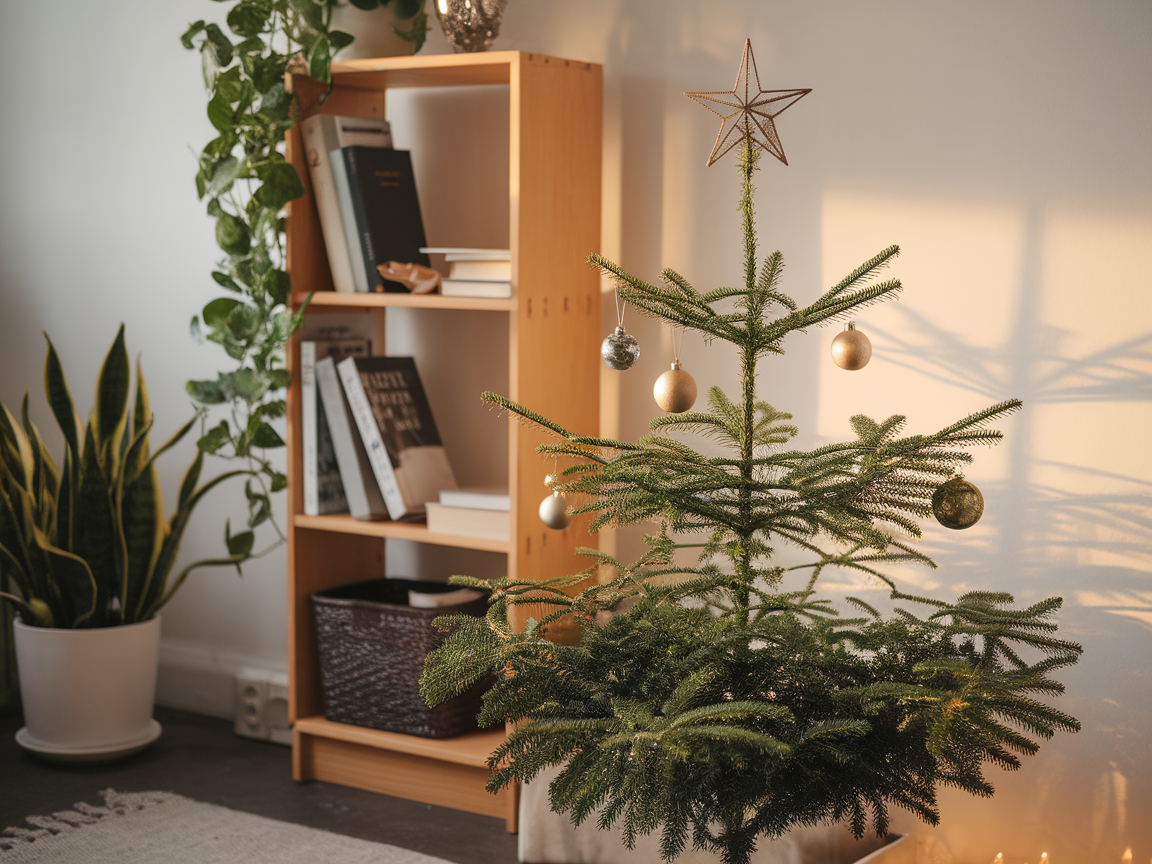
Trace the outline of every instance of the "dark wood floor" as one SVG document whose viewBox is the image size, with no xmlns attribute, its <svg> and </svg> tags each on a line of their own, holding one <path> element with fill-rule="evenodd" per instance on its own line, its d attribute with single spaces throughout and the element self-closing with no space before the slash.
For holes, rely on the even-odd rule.
<svg viewBox="0 0 1152 864">
<path fill-rule="evenodd" d="M 157 709 L 156 718 L 163 726 L 163 736 L 147 750 L 121 762 L 103 766 L 67 767 L 48 764 L 24 752 L 13 740 L 22 723 L 19 714 L 8 711 L 0 715 L 0 828 L 24 824 L 24 817 L 67 809 L 80 800 L 100 805 L 99 791 L 110 787 L 122 791 L 170 791 L 203 802 L 413 850 L 463 864 L 511 864 L 516 861 L 516 837 L 505 832 L 504 821 L 318 782 L 299 784 L 291 779 L 290 748 L 237 737 L 228 721 L 167 709 Z"/>
</svg>

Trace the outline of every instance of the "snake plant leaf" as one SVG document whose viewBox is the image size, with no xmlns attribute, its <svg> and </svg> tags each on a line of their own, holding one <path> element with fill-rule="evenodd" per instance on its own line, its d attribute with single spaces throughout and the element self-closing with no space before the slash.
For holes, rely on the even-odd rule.
<svg viewBox="0 0 1152 864">
<path fill-rule="evenodd" d="M 198 448 L 197 456 L 188 468 L 182 481 L 178 499 L 177 510 L 183 509 L 194 493 L 202 469 L 204 449 Z"/>
<path fill-rule="evenodd" d="M 177 555 L 184 531 L 195 507 L 209 491 L 228 479 L 240 476 L 250 476 L 252 472 L 247 470 L 234 470 L 220 474 L 197 489 L 185 498 L 183 488 L 180 502 L 176 511 L 168 522 L 168 529 L 154 570 L 159 574 L 166 574 L 171 570 Z M 144 605 L 144 615 L 151 618 L 171 597 L 191 568 L 185 569 L 180 579 L 165 592 L 163 579 L 152 579 Z M 199 453 L 187 476 L 191 476 L 195 467 L 197 476 L 199 473 L 198 463 L 202 463 L 203 454 Z M 239 563 L 226 558 L 223 563 Z M 222 563 L 213 559 L 211 563 Z"/>
<path fill-rule="evenodd" d="M 146 427 L 152 427 L 153 418 L 150 408 L 150 402 L 144 376 L 139 360 L 136 367 L 136 374 L 137 384 L 134 407 L 132 417 L 132 433 L 135 438 Z M 144 458 L 147 459 L 147 446 L 145 438 L 145 449 Z"/>
<path fill-rule="evenodd" d="M 105 359 L 98 377 L 93 416 L 95 422 L 91 428 L 95 434 L 98 447 L 97 452 L 109 478 L 117 474 L 122 438 L 125 432 L 130 384 L 130 365 L 124 339 L 125 325 L 121 324 L 116 337 Z"/>
<path fill-rule="evenodd" d="M 195 415 L 171 436 L 148 460 L 148 464 L 154 464 L 158 457 L 176 445 L 194 426 L 200 414 Z M 147 463 L 144 468 L 148 467 Z"/>
<path fill-rule="evenodd" d="M 165 519 L 158 471 L 154 463 L 148 462 L 146 468 L 124 487 L 121 504 L 121 510 L 126 556 L 126 577 L 123 584 L 121 601 L 126 619 L 139 621 L 153 580 L 157 577 L 156 566 L 167 529 Z"/>
<path fill-rule="evenodd" d="M 10 465 L 14 480 L 22 489 L 30 490 L 33 482 L 34 468 L 34 459 L 31 443 L 20 425 L 7 407 L 3 405 L 3 412 L 0 418 L 0 423 L 4 428 L 4 432 L 15 449 L 15 458 Z"/>
<path fill-rule="evenodd" d="M 26 390 L 21 405 L 21 423 L 31 449 L 33 462 L 31 481 L 29 489 L 35 502 L 38 516 L 37 522 L 42 524 L 42 507 L 43 491 L 46 485 L 45 469 L 43 463 L 43 445 L 31 422 L 28 409 L 29 403 L 29 395 Z"/>
<path fill-rule="evenodd" d="M 44 553 L 48 560 L 54 583 L 58 586 L 62 605 L 67 609 L 68 615 L 60 624 L 70 627 L 76 627 L 89 621 L 97 610 L 101 593 L 93 573 L 88 564 L 82 557 L 53 546 L 39 529 L 34 529 L 34 542 Z"/>
<path fill-rule="evenodd" d="M 71 449 L 65 446 L 64 461 L 60 481 L 57 490 L 56 517 L 56 533 L 55 537 L 57 545 L 69 551 L 73 550 L 74 501 L 78 484 L 76 460 Z"/>
<path fill-rule="evenodd" d="M 48 355 L 44 365 L 44 392 L 48 399 L 48 408 L 52 408 L 52 413 L 74 455 L 73 468 L 78 467 L 78 458 L 81 448 L 79 441 L 84 430 L 83 422 L 77 413 L 71 395 L 68 391 L 68 383 L 65 379 L 65 373 L 55 346 L 46 332 L 43 337 L 48 343 Z"/>
<path fill-rule="evenodd" d="M 87 562 L 96 581 L 98 609 L 103 614 L 112 598 L 121 596 L 122 537 L 119 531 L 109 484 L 97 455 L 96 433 L 90 423 L 86 436 L 80 471 L 81 480 L 73 509 L 73 552 Z"/>
<path fill-rule="evenodd" d="M 26 552 L 26 546 L 21 530 L 21 526 L 11 500 L 4 488 L 0 487 L 0 561 L 6 574 L 14 579 L 22 592 L 26 595 L 30 594 L 31 586 L 30 573 L 31 569 Z"/>
</svg>

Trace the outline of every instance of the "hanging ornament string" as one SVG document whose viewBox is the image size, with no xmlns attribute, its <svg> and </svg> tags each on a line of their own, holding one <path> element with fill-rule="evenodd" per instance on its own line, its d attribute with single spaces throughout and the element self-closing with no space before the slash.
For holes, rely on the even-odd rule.
<svg viewBox="0 0 1152 864">
<path fill-rule="evenodd" d="M 638 341 L 632 336 L 626 333 L 623 323 L 623 317 L 627 302 L 621 303 L 618 291 L 614 289 L 618 323 L 614 332 L 603 340 L 601 348 L 601 356 L 606 365 L 615 370 L 622 371 L 629 369 L 635 364 L 640 355 L 640 349 Z"/>
<path fill-rule="evenodd" d="M 673 345 L 674 361 L 673 368 L 678 368 L 680 365 L 680 358 L 683 345 L 684 335 L 684 327 L 673 327 Z"/>
</svg>

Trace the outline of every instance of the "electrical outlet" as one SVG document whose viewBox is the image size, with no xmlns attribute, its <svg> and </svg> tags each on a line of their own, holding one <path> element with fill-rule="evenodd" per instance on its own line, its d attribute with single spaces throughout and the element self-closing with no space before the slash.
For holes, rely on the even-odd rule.
<svg viewBox="0 0 1152 864">
<path fill-rule="evenodd" d="M 292 732 L 288 722 L 288 686 L 286 674 L 246 667 L 235 674 L 234 730 L 237 735 L 291 745 Z"/>
</svg>

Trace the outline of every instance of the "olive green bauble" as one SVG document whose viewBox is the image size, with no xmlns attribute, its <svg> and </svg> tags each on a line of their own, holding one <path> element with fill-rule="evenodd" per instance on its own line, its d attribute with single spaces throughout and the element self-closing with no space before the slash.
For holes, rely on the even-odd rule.
<svg viewBox="0 0 1152 864">
<path fill-rule="evenodd" d="M 951 529 L 967 529 L 981 519 L 984 507 L 983 496 L 977 487 L 961 477 L 955 477 L 939 486 L 932 497 L 932 509 L 937 520 L 944 526 Z"/>
</svg>

